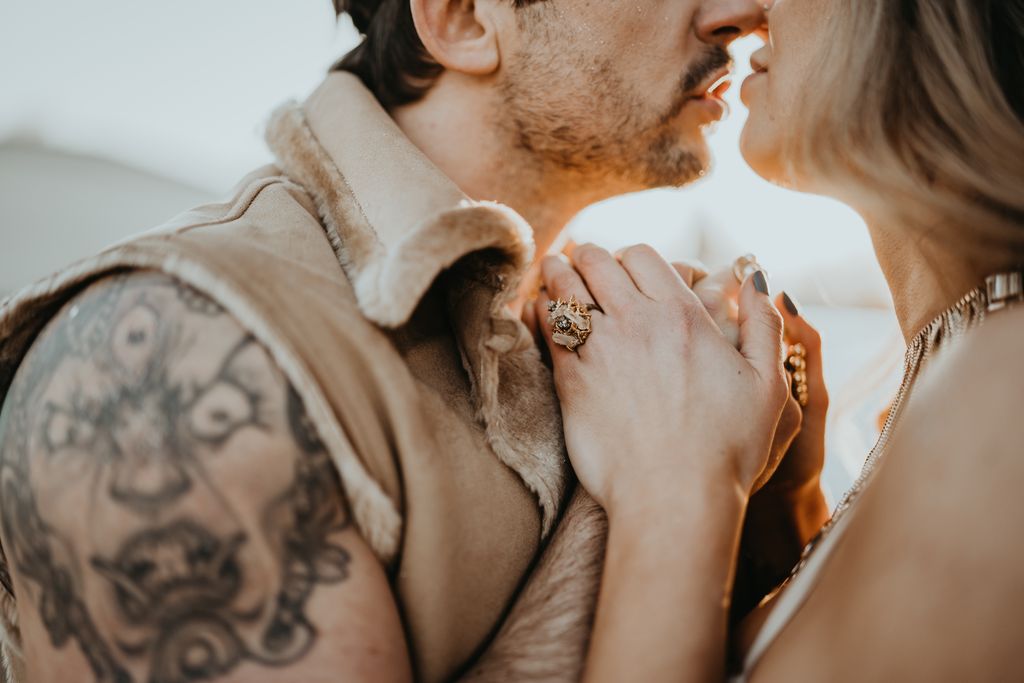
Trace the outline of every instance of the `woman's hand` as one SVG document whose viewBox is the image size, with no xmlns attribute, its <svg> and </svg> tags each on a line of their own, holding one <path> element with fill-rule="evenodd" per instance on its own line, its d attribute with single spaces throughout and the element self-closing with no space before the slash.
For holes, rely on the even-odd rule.
<svg viewBox="0 0 1024 683">
<path fill-rule="evenodd" d="M 785 321 L 785 341 L 789 344 L 802 343 L 807 350 L 806 365 L 808 388 L 808 403 L 804 406 L 801 429 L 767 483 L 751 497 L 746 512 L 733 601 L 733 619 L 742 617 L 786 579 L 805 547 L 828 519 L 829 510 L 820 485 L 820 477 L 825 457 L 825 432 L 828 398 L 823 376 L 820 334 L 799 314 L 797 306 L 788 296 L 782 295 L 775 301 Z"/>
<path fill-rule="evenodd" d="M 739 351 L 725 338 L 679 272 L 648 246 L 635 246 L 622 252 L 619 260 L 594 245 L 582 245 L 573 252 L 573 266 L 556 256 L 544 260 L 542 267 L 547 297 L 596 303 L 603 312 L 593 312 L 593 334 L 575 353 L 552 343 L 545 301 L 538 301 L 536 314 L 551 354 L 556 387 L 561 402 L 568 452 L 582 485 L 613 515 L 617 507 L 658 498 L 670 500 L 695 482 L 729 482 L 747 496 L 769 463 L 769 451 L 790 390 L 782 364 L 782 319 L 770 301 L 763 273 L 747 279 L 739 294 Z"/>
<path fill-rule="evenodd" d="M 584 676 L 584 680 L 677 680 L 682 672 L 693 681 L 723 678 L 726 614 L 745 504 L 751 488 L 766 468 L 774 435 L 790 389 L 782 365 L 782 320 L 769 298 L 763 272 L 748 278 L 739 292 L 739 351 L 727 340 L 680 273 L 648 247 L 627 248 L 617 260 L 604 250 L 590 245 L 577 248 L 572 257 L 577 270 L 558 258 L 545 259 L 542 266 L 548 297 L 598 303 L 588 340 L 574 352 L 552 343 L 550 325 L 540 325 L 551 354 L 569 453 L 581 483 L 608 512 L 609 537 L 599 600 Z M 538 322 L 547 320 L 546 302 L 540 301 L 535 311 Z"/>
<path fill-rule="evenodd" d="M 801 315 L 794 301 L 786 295 L 781 295 L 775 300 L 784 320 L 784 338 L 787 345 L 802 344 L 806 350 L 806 367 L 808 390 L 808 402 L 802 409 L 802 419 L 799 433 L 765 486 L 765 493 L 780 495 L 791 495 L 803 493 L 810 489 L 820 491 L 819 481 L 825 458 L 825 429 L 829 399 L 823 376 L 822 349 L 821 338 L 816 329 Z"/>
<path fill-rule="evenodd" d="M 693 290 L 724 337 L 735 347 L 739 348 L 738 302 L 741 284 L 737 279 L 732 264 L 711 274 L 699 263 L 672 262 L 672 266 Z M 786 455 L 800 430 L 803 417 L 801 407 L 791 395 L 787 401 L 777 427 L 767 466 L 755 484 L 754 491 L 759 490 L 774 474 L 776 468 Z M 788 314 L 788 309 L 780 308 L 784 316 Z M 792 466 L 794 459 L 804 459 L 800 457 L 789 460 Z M 797 343 L 788 339 L 787 343 Z M 778 302 L 781 307 L 781 294 Z M 811 333 L 816 334 L 812 328 Z"/>
</svg>

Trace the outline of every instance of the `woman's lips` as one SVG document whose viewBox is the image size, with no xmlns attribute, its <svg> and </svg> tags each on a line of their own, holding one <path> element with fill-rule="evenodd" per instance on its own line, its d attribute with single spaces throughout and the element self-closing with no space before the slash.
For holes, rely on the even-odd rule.
<svg viewBox="0 0 1024 683">
<path fill-rule="evenodd" d="M 769 49 L 767 45 L 765 45 L 753 53 L 750 58 L 750 63 L 751 67 L 754 72 L 759 72 L 767 70 L 767 66 L 769 61 Z"/>
<path fill-rule="evenodd" d="M 750 105 L 751 90 L 763 77 L 767 76 L 767 69 L 755 71 L 755 72 L 745 78 L 741 86 L 740 95 L 741 100 L 749 109 Z"/>
</svg>

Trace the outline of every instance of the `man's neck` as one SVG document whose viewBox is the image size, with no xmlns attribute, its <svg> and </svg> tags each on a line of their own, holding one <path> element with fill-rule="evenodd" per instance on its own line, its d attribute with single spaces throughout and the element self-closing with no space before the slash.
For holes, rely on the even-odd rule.
<svg viewBox="0 0 1024 683">
<path fill-rule="evenodd" d="M 512 134 L 496 122 L 495 106 L 479 89 L 473 90 L 456 76 L 445 74 L 432 87 L 423 99 L 413 104 L 397 108 L 391 112 L 397 124 L 415 145 L 471 199 L 499 202 L 517 211 L 532 227 L 538 259 L 550 250 L 569 221 L 586 206 L 618 193 L 613 188 L 578 178 L 569 178 L 566 173 L 543 168 L 531 160 L 529 153 L 516 147 Z M 524 290 L 531 288 L 531 283 L 524 283 Z"/>
</svg>

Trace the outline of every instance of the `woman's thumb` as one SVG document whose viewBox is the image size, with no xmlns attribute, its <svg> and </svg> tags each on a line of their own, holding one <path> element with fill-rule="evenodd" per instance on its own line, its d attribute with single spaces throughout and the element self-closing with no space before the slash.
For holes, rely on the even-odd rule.
<svg viewBox="0 0 1024 683">
<path fill-rule="evenodd" d="M 738 318 L 740 341 L 739 350 L 763 379 L 782 377 L 783 335 L 783 323 L 781 315 L 771 301 L 767 279 L 763 271 L 757 270 L 742 285 L 739 296 L 739 314 Z"/>
</svg>

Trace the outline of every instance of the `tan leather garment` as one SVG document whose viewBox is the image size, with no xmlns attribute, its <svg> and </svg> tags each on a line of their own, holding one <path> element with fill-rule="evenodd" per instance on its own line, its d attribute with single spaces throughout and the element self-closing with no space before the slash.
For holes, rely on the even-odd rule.
<svg viewBox="0 0 1024 683">
<path fill-rule="evenodd" d="M 337 466 L 358 527 L 390 575 L 408 635 L 417 677 L 428 682 L 448 678 L 467 661 L 498 627 L 561 509 L 567 472 L 559 414 L 551 379 L 527 330 L 506 308 L 533 255 L 529 226 L 507 207 L 470 201 L 404 137 L 388 115 L 353 76 L 335 72 L 305 104 L 285 106 L 274 115 L 266 136 L 279 161 L 246 177 L 228 202 L 197 208 L 152 231 L 71 266 L 9 298 L 0 309 L 0 400 L 36 334 L 62 305 L 91 282 L 117 271 L 146 268 L 170 274 L 217 300 L 262 342 L 294 385 Z M 2 595 L 9 675 L 18 676 L 19 643 L 13 597 Z"/>
</svg>

